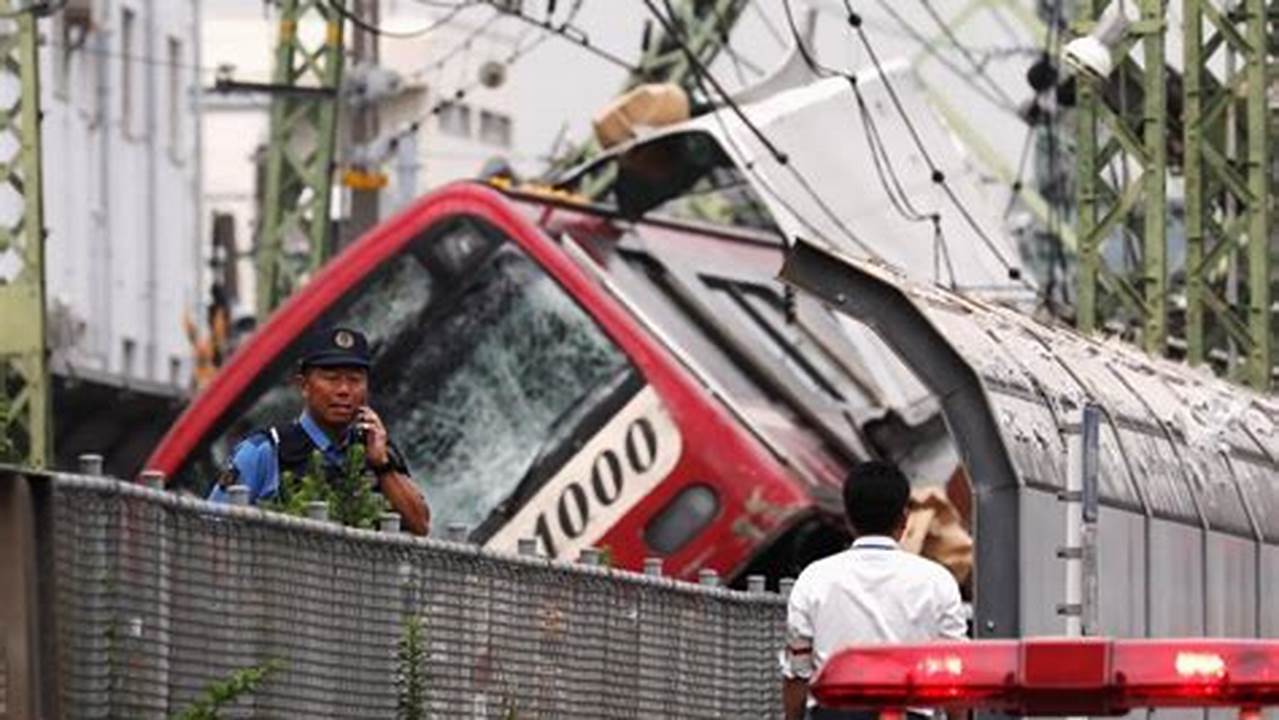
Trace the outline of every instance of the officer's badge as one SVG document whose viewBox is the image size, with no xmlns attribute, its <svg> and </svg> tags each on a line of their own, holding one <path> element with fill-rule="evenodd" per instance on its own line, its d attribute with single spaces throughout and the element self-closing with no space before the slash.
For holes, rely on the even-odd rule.
<svg viewBox="0 0 1279 720">
<path fill-rule="evenodd" d="M 355 338 L 348 330 L 338 330 L 335 334 L 333 340 L 334 344 L 338 347 L 345 350 L 353 347 L 355 343 Z"/>
</svg>

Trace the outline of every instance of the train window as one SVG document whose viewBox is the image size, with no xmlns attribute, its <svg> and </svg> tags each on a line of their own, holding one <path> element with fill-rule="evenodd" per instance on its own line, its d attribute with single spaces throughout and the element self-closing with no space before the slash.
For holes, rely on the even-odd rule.
<svg viewBox="0 0 1279 720">
<path fill-rule="evenodd" d="M 697 484 L 686 487 L 653 517 L 644 529 L 644 541 L 651 550 L 662 555 L 669 555 L 681 549 L 707 527 L 718 515 L 720 506 L 719 499 L 713 488 L 707 485 Z"/>
<path fill-rule="evenodd" d="M 754 346 L 762 349 L 783 365 L 811 392 L 818 393 L 835 402 L 846 402 L 845 398 L 837 387 L 835 378 L 839 377 L 839 373 L 815 340 L 797 320 L 788 320 L 785 300 L 782 294 L 773 288 L 762 285 L 708 276 L 701 276 L 707 287 L 727 298 L 742 318 L 741 328 L 752 336 Z"/>
</svg>

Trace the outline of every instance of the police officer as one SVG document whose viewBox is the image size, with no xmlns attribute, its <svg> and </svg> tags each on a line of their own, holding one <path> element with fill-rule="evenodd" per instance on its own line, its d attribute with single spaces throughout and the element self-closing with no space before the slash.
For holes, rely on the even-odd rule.
<svg viewBox="0 0 1279 720">
<path fill-rule="evenodd" d="M 286 471 L 298 477 L 307 471 L 313 452 L 320 451 L 330 478 L 344 466 L 347 447 L 362 438 L 365 443 L 367 467 L 375 479 L 377 489 L 401 516 L 408 531 L 421 535 L 429 533 L 429 509 L 416 484 L 410 478 L 405 463 L 388 439 L 387 431 L 379 416 L 367 403 L 370 357 L 366 336 L 352 328 L 336 327 L 313 334 L 306 341 L 296 380 L 306 408 L 291 425 L 254 431 L 236 446 L 225 469 L 211 493 L 210 500 L 225 501 L 227 488 L 237 483 L 249 487 L 251 503 L 276 497 L 280 489 L 280 479 Z"/>
</svg>

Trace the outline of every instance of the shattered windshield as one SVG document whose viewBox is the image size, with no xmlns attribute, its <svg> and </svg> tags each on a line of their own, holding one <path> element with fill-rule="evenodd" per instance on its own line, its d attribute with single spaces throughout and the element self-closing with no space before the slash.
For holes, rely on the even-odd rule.
<svg viewBox="0 0 1279 720">
<path fill-rule="evenodd" d="M 617 402 L 599 392 L 632 366 L 583 309 L 523 251 L 490 228 L 473 221 L 453 221 L 447 229 L 430 231 L 402 254 L 384 264 L 328 314 L 323 323 L 351 325 L 367 332 L 374 357 L 371 378 L 371 404 L 378 410 L 431 505 L 436 527 L 459 522 L 475 528 L 508 496 L 547 452 L 548 437 L 561 442 L 563 419 L 596 404 Z M 289 423 L 301 409 L 296 390 L 289 383 L 297 353 L 294 347 L 276 367 L 276 376 L 211 446 L 212 460 L 223 457 L 250 428 Z"/>
</svg>

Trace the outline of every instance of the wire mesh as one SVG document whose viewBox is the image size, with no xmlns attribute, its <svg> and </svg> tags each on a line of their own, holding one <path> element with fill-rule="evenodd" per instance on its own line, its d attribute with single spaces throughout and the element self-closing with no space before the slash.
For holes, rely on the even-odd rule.
<svg viewBox="0 0 1279 720">
<path fill-rule="evenodd" d="M 212 687 L 248 670 L 271 668 L 262 684 L 237 696 L 220 717 L 275 717 L 661 718 L 778 717 L 781 709 L 774 656 L 783 641 L 784 604 L 777 595 L 749 594 L 596 568 L 494 554 L 469 546 L 349 529 L 237 507 L 219 506 L 107 480 L 60 476 L 54 486 L 53 578 L 59 683 L 63 713 L 69 717 L 173 718 L 208 695 Z M 417 716 L 398 703 L 401 681 L 413 671 L 424 678 Z M 419 618 L 422 630 L 418 661 L 404 660 L 403 641 L 411 618 Z"/>
</svg>

